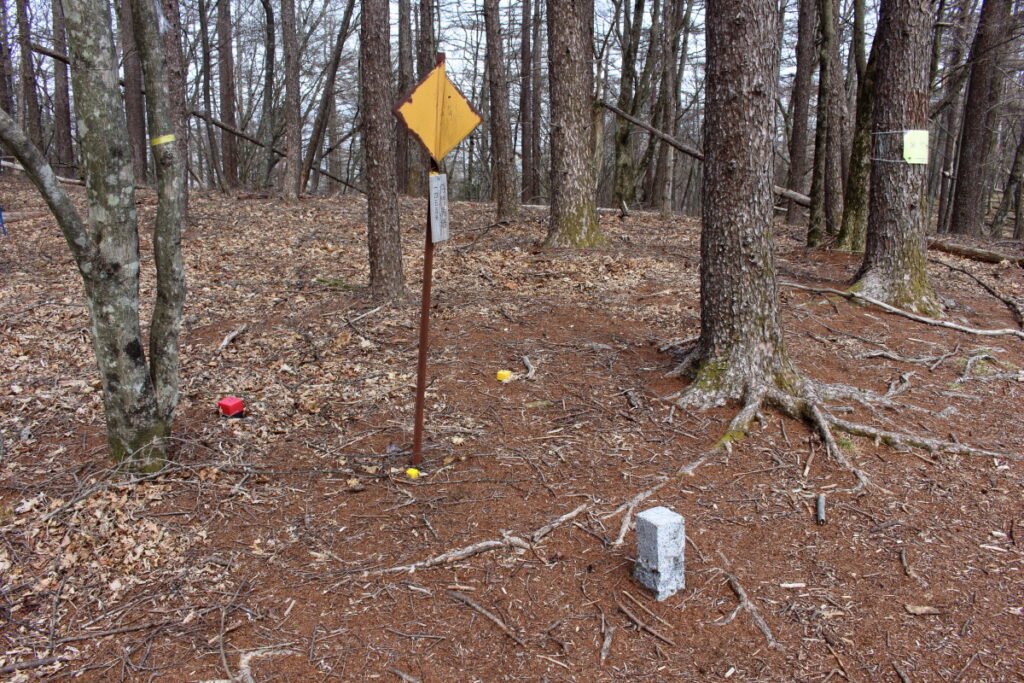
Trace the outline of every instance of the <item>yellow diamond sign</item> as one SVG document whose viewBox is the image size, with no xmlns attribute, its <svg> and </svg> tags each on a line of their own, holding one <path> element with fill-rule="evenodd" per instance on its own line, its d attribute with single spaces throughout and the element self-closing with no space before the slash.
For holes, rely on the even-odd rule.
<svg viewBox="0 0 1024 683">
<path fill-rule="evenodd" d="M 406 97 L 394 110 L 394 114 L 419 140 L 434 160 L 440 163 L 443 158 L 481 122 L 481 118 L 465 97 L 446 75 L 445 64 L 442 60 Z"/>
</svg>

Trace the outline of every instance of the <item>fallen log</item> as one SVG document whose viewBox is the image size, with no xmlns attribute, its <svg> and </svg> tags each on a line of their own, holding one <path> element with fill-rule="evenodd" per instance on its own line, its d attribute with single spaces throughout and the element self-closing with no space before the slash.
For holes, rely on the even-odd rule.
<svg viewBox="0 0 1024 683">
<path fill-rule="evenodd" d="M 1022 267 L 1024 267 L 1024 257 L 1017 257 L 983 249 L 955 243 L 935 238 L 931 238 L 928 243 L 928 248 L 958 256 L 988 263 L 999 264 L 1005 262 Z"/>
</svg>

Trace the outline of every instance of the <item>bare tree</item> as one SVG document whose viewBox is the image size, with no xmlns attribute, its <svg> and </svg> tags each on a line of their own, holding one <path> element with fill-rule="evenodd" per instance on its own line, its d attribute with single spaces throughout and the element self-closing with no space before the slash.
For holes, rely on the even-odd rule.
<svg viewBox="0 0 1024 683">
<path fill-rule="evenodd" d="M 362 102 L 361 117 L 365 159 L 365 184 L 367 191 L 367 220 L 371 294 L 378 298 L 398 297 L 404 290 L 399 219 L 395 178 L 395 147 L 392 112 L 394 100 L 391 76 L 389 16 L 389 0 L 363 0 L 361 10 L 360 51 L 360 86 Z"/>
<path fill-rule="evenodd" d="M 879 29 L 875 38 L 878 48 L 875 82 L 876 99 L 873 117 L 873 129 L 875 133 L 874 156 L 889 161 L 874 164 L 871 173 L 868 229 L 864 259 L 852 288 L 874 298 L 914 311 L 930 314 L 941 310 L 927 278 L 924 238 L 924 225 L 921 196 L 925 166 L 902 162 L 903 131 L 926 128 L 928 119 L 928 82 L 929 30 L 933 20 L 930 3 L 922 0 L 883 0 L 880 7 Z"/>
<path fill-rule="evenodd" d="M 206 0 L 198 0 L 198 6 L 201 60 L 201 88 L 204 108 L 207 113 L 212 113 L 212 61 L 208 23 L 208 6 Z M 208 184 L 213 187 L 220 187 L 220 152 L 214 127 L 208 120 L 204 119 L 209 156 L 209 163 L 207 167 Z"/>
<path fill-rule="evenodd" d="M 1001 95 L 999 84 L 998 69 L 1012 24 L 1010 17 L 1012 6 L 1012 0 L 984 0 L 976 34 L 969 58 L 970 72 L 963 114 L 959 147 L 959 153 L 953 198 L 950 232 L 969 235 L 982 235 L 987 213 L 986 188 L 994 143 L 995 114 Z"/>
<path fill-rule="evenodd" d="M 54 151 L 53 156 L 58 174 L 65 176 L 73 176 L 75 164 L 72 141 L 70 101 L 67 65 L 59 60 L 54 60 L 54 93 L 53 102 L 54 110 L 53 129 Z M 52 38 L 54 51 L 60 54 L 67 54 L 64 17 L 61 0 L 52 0 Z"/>
<path fill-rule="evenodd" d="M 522 202 L 532 202 L 539 193 L 538 178 L 538 170 L 539 160 L 534 158 L 534 145 L 533 138 L 536 134 L 536 115 L 533 108 L 533 48 L 531 42 L 532 25 L 534 20 L 531 9 L 531 0 L 522 0 L 522 11 L 520 45 L 520 90 L 519 113 L 520 143 L 522 158 Z"/>
<path fill-rule="evenodd" d="M 398 93 L 403 96 L 412 90 L 415 82 L 414 73 L 411 0 L 398 0 L 399 41 L 398 46 Z M 412 170 L 411 161 L 415 148 L 410 146 L 411 136 L 403 126 L 397 126 L 396 135 L 396 179 L 398 192 L 408 194 L 415 185 L 411 180 L 410 174 Z"/>
<path fill-rule="evenodd" d="M 281 28 L 284 59 L 285 95 L 284 109 L 286 152 L 282 192 L 285 199 L 296 199 L 302 190 L 301 183 L 301 168 L 302 164 L 300 82 L 299 51 L 296 24 L 295 0 L 281 0 Z"/>
<path fill-rule="evenodd" d="M 592 154 L 593 30 L 593 0 L 548 0 L 549 71 L 551 114 L 551 183 L 552 191 L 550 224 L 545 244 L 549 246 L 593 246 L 605 242 L 596 213 L 596 180 Z"/>
<path fill-rule="evenodd" d="M 131 146 L 134 175 L 136 184 L 143 185 L 147 182 L 148 148 L 146 137 L 146 127 L 142 69 L 135 38 L 132 15 L 132 4 L 134 0 L 119 0 L 118 5 L 118 19 L 120 38 L 120 51 L 124 76 L 124 97 L 129 140 Z"/>
<path fill-rule="evenodd" d="M 814 46 L 818 0 L 798 0 L 799 4 L 796 55 L 796 69 L 792 93 L 792 130 L 789 143 L 789 154 L 790 162 L 786 188 L 802 193 L 807 191 L 806 175 L 807 169 L 808 118 L 810 107 L 810 98 L 815 56 Z M 799 223 L 802 209 L 795 201 L 789 200 L 786 222 L 792 225 Z"/>
<path fill-rule="evenodd" d="M 276 157 L 273 147 L 275 129 L 273 111 L 273 100 L 275 73 L 276 32 L 273 8 L 270 0 L 261 0 L 265 18 L 264 25 L 264 78 L 260 124 L 264 151 L 263 180 L 264 187 L 269 187 L 271 183 L 271 174 L 276 161 Z"/>
<path fill-rule="evenodd" d="M 44 149 L 41 114 L 41 110 L 36 89 L 37 82 L 31 47 L 31 32 L 28 0 L 15 0 L 17 19 L 19 48 L 21 57 L 20 62 L 20 74 L 21 96 L 20 107 L 29 137 L 34 145 L 40 149 Z"/>
<path fill-rule="evenodd" d="M 509 91 L 503 54 L 501 25 L 498 0 L 485 0 L 483 5 L 486 30 L 486 64 L 488 79 L 490 110 L 489 128 L 491 140 L 491 197 L 497 204 L 497 221 L 506 220 L 515 217 L 519 211 L 519 199 L 516 186 L 513 135 L 508 105 Z"/>
<path fill-rule="evenodd" d="M 184 287 L 180 256 L 180 226 L 182 218 L 182 183 L 174 144 L 166 143 L 155 146 L 160 184 L 158 214 L 154 238 L 154 254 L 157 267 L 157 294 L 150 334 L 150 361 L 147 365 L 139 319 L 139 243 L 136 222 L 133 175 L 125 117 L 119 87 L 109 5 L 101 0 L 63 0 L 68 38 L 76 62 L 72 74 L 83 170 L 88 180 L 85 191 L 89 209 L 87 222 L 80 216 L 41 153 L 7 114 L 0 112 L 0 139 L 13 151 L 57 218 L 81 275 L 85 289 L 93 346 L 100 372 L 111 457 L 129 468 L 153 472 L 164 465 L 170 426 L 178 396 L 178 330 Z M 160 51 L 155 4 L 139 3 L 147 18 L 135 23 L 147 28 L 147 37 L 141 41 L 154 127 L 165 132 L 173 129 L 163 82 L 166 69 L 149 67 Z M 161 102 L 163 115 L 153 110 Z"/>
<path fill-rule="evenodd" d="M 220 109 L 220 119 L 229 126 L 237 128 L 236 109 L 236 96 L 231 9 L 231 0 L 218 0 L 216 29 L 217 34 L 218 70 Z M 227 189 L 235 188 L 239 185 L 238 166 L 238 147 L 236 137 L 222 130 L 221 135 L 222 181 Z"/>
</svg>

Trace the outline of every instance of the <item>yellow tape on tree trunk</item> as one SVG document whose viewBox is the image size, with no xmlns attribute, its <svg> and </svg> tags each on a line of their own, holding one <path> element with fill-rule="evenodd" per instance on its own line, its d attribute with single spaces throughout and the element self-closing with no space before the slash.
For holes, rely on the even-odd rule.
<svg viewBox="0 0 1024 683">
<path fill-rule="evenodd" d="M 173 142 L 176 140 L 176 136 L 173 134 L 152 138 L 150 142 L 151 147 L 155 147 L 161 145 Z"/>
</svg>

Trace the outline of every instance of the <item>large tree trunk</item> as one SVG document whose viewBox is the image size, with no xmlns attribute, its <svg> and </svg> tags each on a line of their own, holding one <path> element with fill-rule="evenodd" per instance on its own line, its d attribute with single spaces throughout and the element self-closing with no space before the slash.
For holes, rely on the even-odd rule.
<svg viewBox="0 0 1024 683">
<path fill-rule="evenodd" d="M 147 181 L 148 155 L 142 69 L 135 38 L 132 15 L 132 0 L 121 0 L 118 4 L 118 17 L 120 32 L 120 51 L 124 75 L 124 94 L 127 126 L 132 153 L 133 168 L 136 185 L 145 185 Z"/>
<path fill-rule="evenodd" d="M 231 5 L 230 0 L 217 0 L 217 39 L 220 118 L 227 125 L 237 128 L 236 109 L 236 90 L 235 86 Z M 239 186 L 238 165 L 238 147 L 236 137 L 221 131 L 222 180 L 226 189 L 233 189 Z"/>
<path fill-rule="evenodd" d="M 303 161 L 300 187 L 304 192 L 309 182 L 310 174 L 322 148 L 330 114 L 334 108 L 336 75 L 349 30 L 355 0 L 348 0 L 340 29 L 338 33 L 329 63 L 326 70 L 323 94 L 319 105 L 306 155 Z"/>
<path fill-rule="evenodd" d="M 928 118 L 928 78 L 929 32 L 932 22 L 931 4 L 925 0 L 882 0 L 879 21 L 875 108 L 872 122 L 875 135 L 873 157 L 898 161 L 875 164 L 871 172 L 868 231 L 864 259 L 852 289 L 894 305 L 925 314 L 936 314 L 941 310 L 927 278 L 922 197 L 922 183 L 926 166 L 902 163 L 902 131 L 927 128 Z"/>
<path fill-rule="evenodd" d="M 31 42 L 31 30 L 28 12 L 28 0 L 15 0 L 16 7 L 20 56 L 20 74 L 21 96 L 20 108 L 22 112 L 26 130 L 32 143 L 41 150 L 45 149 L 43 138 L 41 116 L 41 110 L 36 89 L 37 81 L 32 57 Z"/>
<path fill-rule="evenodd" d="M 296 15 L 295 0 L 281 0 L 281 26 L 284 57 L 285 95 L 284 113 L 285 125 L 285 147 L 286 153 L 282 187 L 282 193 L 285 199 L 297 199 L 301 191 L 301 129 L 300 74 L 298 42 L 296 26 Z"/>
<path fill-rule="evenodd" d="M 779 321 L 771 228 L 773 208 L 774 109 L 777 73 L 776 52 L 778 9 L 774 0 L 707 0 L 707 60 L 703 221 L 701 244 L 701 332 L 696 348 L 678 372 L 697 366 L 695 378 L 681 401 L 705 408 L 727 399 L 756 400 L 766 387 L 790 388 L 796 377 L 785 354 Z"/>
<path fill-rule="evenodd" d="M 72 140 L 70 103 L 67 65 L 58 60 L 53 60 L 54 74 L 54 117 L 53 126 L 54 152 L 53 157 L 58 175 L 72 177 L 76 174 Z M 61 0 L 52 0 L 52 38 L 54 50 L 62 55 L 67 53 L 65 33 L 65 24 Z"/>
<path fill-rule="evenodd" d="M 0 110 L 14 116 L 15 112 L 14 91 L 13 78 L 14 74 L 10 54 L 10 45 L 7 30 L 8 17 L 7 0 L 0 0 Z"/>
<path fill-rule="evenodd" d="M 394 100 L 391 78 L 389 12 L 389 0 L 363 0 L 361 10 L 360 53 L 360 87 L 362 103 L 361 115 L 365 158 L 365 186 L 367 190 L 367 220 L 371 294 L 378 298 L 391 298 L 401 295 L 404 286 L 403 277 L 399 219 L 395 179 L 395 147 L 392 112 Z"/>
<path fill-rule="evenodd" d="M 988 170 L 994 145 L 995 112 L 1000 98 L 997 74 L 1008 32 L 1013 26 L 1010 17 L 1012 0 L 985 0 L 982 6 L 981 16 L 969 59 L 971 65 L 960 138 L 960 152 L 953 198 L 950 231 L 957 234 L 982 235 L 988 206 L 985 188 L 988 181 Z"/>
<path fill-rule="evenodd" d="M 504 61 L 498 0 L 484 0 L 484 12 L 486 36 L 486 66 L 488 77 L 490 108 L 489 128 L 491 139 L 491 197 L 496 203 L 496 219 L 500 221 L 513 218 L 519 213 L 519 198 L 516 186 L 513 135 L 508 106 L 509 91 Z"/>
<path fill-rule="evenodd" d="M 551 218 L 545 244 L 549 246 L 592 246 L 605 243 L 596 212 L 596 181 L 592 155 L 593 31 L 593 0 L 549 0 L 548 8 L 549 72 L 551 112 Z"/>
<path fill-rule="evenodd" d="M 819 46 L 819 76 L 813 169 L 812 177 L 810 218 L 807 235 L 807 246 L 818 246 L 826 233 L 831 233 L 838 229 L 838 224 L 833 222 L 841 213 L 841 207 L 837 210 L 835 203 L 837 194 L 834 186 L 838 175 L 837 157 L 834 151 L 835 135 L 839 122 L 835 120 L 837 111 L 834 100 L 840 96 L 836 88 L 838 81 L 835 74 L 839 66 L 834 58 L 836 49 L 835 14 L 835 0 L 819 0 L 818 8 L 821 30 L 821 40 Z"/>
</svg>

